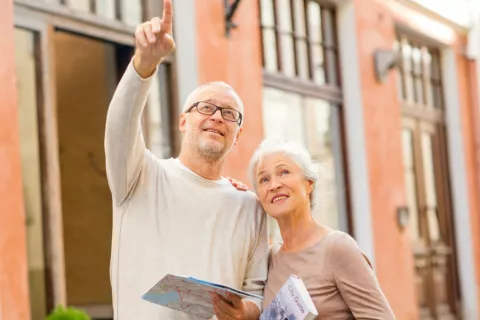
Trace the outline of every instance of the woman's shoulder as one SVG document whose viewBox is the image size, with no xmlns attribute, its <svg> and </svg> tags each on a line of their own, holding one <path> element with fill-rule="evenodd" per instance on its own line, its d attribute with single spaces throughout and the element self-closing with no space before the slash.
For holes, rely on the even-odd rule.
<svg viewBox="0 0 480 320">
<path fill-rule="evenodd" d="M 349 234 L 345 232 L 338 230 L 331 230 L 328 235 L 327 242 L 328 242 L 330 246 L 335 247 L 343 248 L 344 246 L 351 247 L 358 247 L 357 243 L 353 237 Z"/>
<path fill-rule="evenodd" d="M 329 237 L 327 243 L 329 254 L 329 256 L 334 257 L 338 260 L 342 260 L 346 259 L 348 260 L 352 257 L 357 257 L 361 256 L 365 259 L 369 266 L 372 267 L 371 263 L 367 256 L 363 252 L 356 241 L 352 236 L 347 233 L 341 231 L 335 230 Z"/>
</svg>

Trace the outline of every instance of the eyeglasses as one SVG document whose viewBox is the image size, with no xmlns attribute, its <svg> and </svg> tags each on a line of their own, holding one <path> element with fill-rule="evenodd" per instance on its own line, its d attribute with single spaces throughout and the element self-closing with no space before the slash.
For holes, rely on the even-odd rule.
<svg viewBox="0 0 480 320">
<path fill-rule="evenodd" d="M 232 122 L 237 122 L 240 126 L 242 122 L 242 114 L 238 111 L 234 109 L 225 107 L 219 107 L 213 104 L 204 101 L 200 101 L 193 104 L 186 112 L 186 113 L 190 112 L 195 107 L 199 113 L 206 115 L 211 115 L 215 114 L 217 110 L 220 110 L 221 115 L 224 120 Z"/>
</svg>

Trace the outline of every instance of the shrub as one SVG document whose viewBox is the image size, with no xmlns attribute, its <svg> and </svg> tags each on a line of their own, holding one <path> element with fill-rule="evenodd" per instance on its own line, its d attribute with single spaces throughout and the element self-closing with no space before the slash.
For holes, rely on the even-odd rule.
<svg viewBox="0 0 480 320">
<path fill-rule="evenodd" d="M 48 320 L 91 320 L 91 319 L 88 314 L 80 310 L 74 308 L 68 307 L 70 308 L 66 308 L 62 306 L 57 306 L 55 310 L 53 310 L 51 314 L 45 319 Z"/>
</svg>

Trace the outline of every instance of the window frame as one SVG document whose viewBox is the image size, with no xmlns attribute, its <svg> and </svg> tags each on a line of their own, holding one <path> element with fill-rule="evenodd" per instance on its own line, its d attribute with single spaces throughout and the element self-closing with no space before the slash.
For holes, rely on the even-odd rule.
<svg viewBox="0 0 480 320">
<path fill-rule="evenodd" d="M 326 50 L 333 50 L 336 55 L 333 66 L 327 67 L 329 62 L 323 44 L 322 49 L 324 53 L 324 69 L 326 81 L 322 84 L 313 81 L 313 73 L 310 43 L 307 40 L 308 70 L 309 81 L 302 79 L 299 75 L 299 64 L 296 38 L 293 37 L 293 51 L 295 70 L 295 76 L 291 77 L 282 73 L 281 46 L 279 41 L 277 0 L 271 0 L 273 5 L 275 40 L 277 67 L 276 72 L 267 71 L 265 67 L 264 28 L 262 17 L 262 5 L 259 0 L 259 25 L 262 65 L 263 87 L 276 89 L 290 93 L 298 94 L 304 98 L 315 98 L 325 100 L 330 106 L 333 119 L 331 140 L 332 144 L 335 170 L 335 195 L 338 208 L 338 225 L 341 230 L 353 234 L 352 223 L 352 218 L 350 214 L 350 198 L 348 184 L 347 156 L 344 131 L 345 125 L 342 109 L 343 100 L 342 81 L 340 71 L 340 62 L 337 20 L 337 8 L 339 1 L 331 0 L 305 0 L 305 5 L 309 1 L 314 1 L 319 4 L 321 8 L 332 12 L 330 24 L 334 45 Z M 296 34 L 293 7 L 294 7 L 294 0 L 289 0 L 291 12 L 292 33 Z M 307 5 L 304 6 L 305 31 L 307 39 L 309 36 Z M 335 85 L 328 83 L 329 76 L 327 70 L 334 70 L 337 78 Z M 325 29 L 326 19 L 323 18 L 325 10 L 322 10 L 322 38 L 325 38 Z"/>
<path fill-rule="evenodd" d="M 454 316 L 460 314 L 457 302 L 462 299 L 459 288 L 458 271 L 458 255 L 456 245 L 456 236 L 454 226 L 454 211 L 451 192 L 450 169 L 450 161 L 448 157 L 447 124 L 447 114 L 445 98 L 445 89 L 442 82 L 442 44 L 421 36 L 401 25 L 396 25 L 396 40 L 400 45 L 404 40 L 432 51 L 438 58 L 437 78 L 433 79 L 439 87 L 441 103 L 437 108 L 434 97 L 431 106 L 425 99 L 420 103 L 411 100 L 409 96 L 404 97 L 402 92 L 406 92 L 406 79 L 404 75 L 408 70 L 405 65 L 405 59 L 400 59 L 398 83 L 400 81 L 402 93 L 398 95 L 402 116 L 402 128 L 410 131 L 412 135 L 413 165 L 415 174 L 416 204 L 419 208 L 418 213 L 418 238 L 411 240 L 416 271 L 416 276 L 421 275 L 426 287 L 424 296 L 425 304 L 419 304 L 420 314 L 424 317 L 429 317 L 432 310 L 436 310 L 439 305 L 432 292 L 435 288 L 433 270 L 428 260 L 433 252 L 436 257 L 442 255 L 442 250 L 449 251 L 446 263 L 448 271 L 445 279 L 448 287 L 447 302 Z M 427 199 L 422 138 L 425 133 L 433 137 L 433 145 L 434 187 L 437 201 L 436 208 L 438 223 L 438 230 L 444 239 L 432 241 L 429 237 L 428 220 L 423 210 L 428 203 Z M 429 68 L 429 74 L 424 74 L 426 68 L 422 65 L 422 84 L 424 93 L 430 94 L 424 87 L 432 80 Z M 412 96 L 414 99 L 416 93 L 412 92 Z"/>
<path fill-rule="evenodd" d="M 279 40 L 280 32 L 278 24 L 279 16 L 277 8 L 279 0 L 269 0 L 272 2 L 274 18 L 274 23 L 277 70 L 273 72 L 265 70 L 264 28 L 261 13 L 261 1 L 259 1 L 259 22 L 261 45 L 262 65 L 264 85 L 274 87 L 331 101 L 338 103 L 342 103 L 343 99 L 341 87 L 340 63 L 336 10 L 336 1 L 313 0 L 305 0 L 305 4 L 311 1 L 318 3 L 320 5 L 322 17 L 321 22 L 322 26 L 321 31 L 323 40 L 328 28 L 334 40 L 332 44 L 322 42 L 320 43 L 324 57 L 323 68 L 325 75 L 325 83 L 320 84 L 313 81 L 314 73 L 312 63 L 312 57 L 311 48 L 312 42 L 310 38 L 308 20 L 307 5 L 304 6 L 305 31 L 308 61 L 308 74 L 309 80 L 304 80 L 299 77 L 299 65 L 297 45 L 296 41 L 299 35 L 296 33 L 293 9 L 295 0 L 287 0 L 290 4 L 290 13 L 292 28 L 291 37 L 292 35 L 295 77 L 291 77 L 283 73 L 282 56 L 281 44 Z M 333 66 L 330 63 L 327 58 L 329 51 L 333 51 L 335 55 Z M 335 84 L 328 83 L 332 72 L 337 80 Z M 327 11 L 331 13 L 331 19 L 330 24 L 327 24 L 327 19 L 323 18 L 327 15 Z"/>
</svg>

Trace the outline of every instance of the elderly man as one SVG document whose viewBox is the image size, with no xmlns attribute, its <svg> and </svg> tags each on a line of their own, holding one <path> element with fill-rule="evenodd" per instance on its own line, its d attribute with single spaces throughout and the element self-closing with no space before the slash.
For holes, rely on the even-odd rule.
<svg viewBox="0 0 480 320">
<path fill-rule="evenodd" d="M 140 297 L 167 273 L 187 275 L 262 295 L 267 273 L 268 247 L 265 217 L 254 193 L 237 191 L 221 174 L 227 155 L 240 137 L 244 112 L 241 99 L 229 85 L 219 82 L 203 85 L 191 93 L 180 116 L 179 128 L 183 135 L 181 152 L 177 159 L 159 159 L 146 149 L 141 129 L 141 117 L 151 82 L 159 63 L 174 50 L 175 44 L 171 35 L 172 25 L 172 0 L 164 0 L 164 16 L 141 24 L 136 31 L 136 52 L 116 90 L 108 111 L 105 141 L 107 173 L 113 200 L 114 216 L 111 259 L 111 278 L 115 319 L 121 320 L 196 319 L 192 316 L 144 301 Z M 215 296 L 215 314 L 218 319 L 257 319 L 260 313 L 258 301 L 241 300 L 232 295 L 228 302 Z"/>
</svg>

